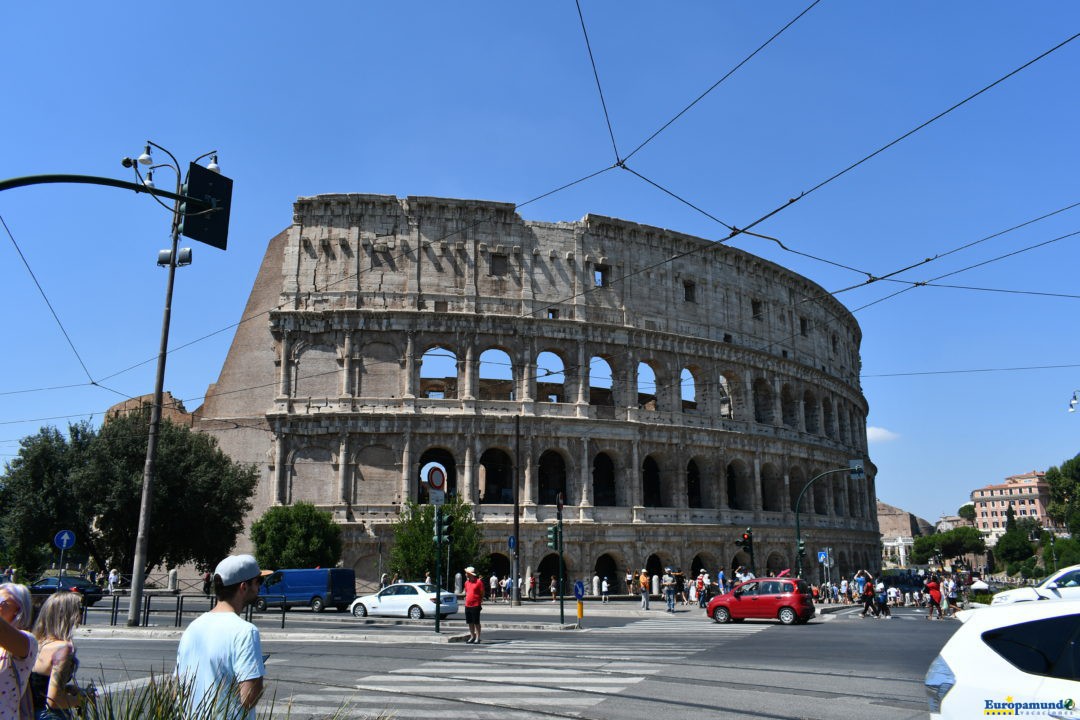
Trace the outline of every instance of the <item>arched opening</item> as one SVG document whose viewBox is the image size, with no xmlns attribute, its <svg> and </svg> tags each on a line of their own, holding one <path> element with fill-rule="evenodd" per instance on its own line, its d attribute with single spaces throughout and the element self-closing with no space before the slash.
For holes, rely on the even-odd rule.
<svg viewBox="0 0 1080 720">
<path fill-rule="evenodd" d="M 620 589 L 624 586 L 623 577 L 619 571 L 619 566 L 615 559 L 609 554 L 604 554 L 597 558 L 594 567 L 594 573 L 602 579 L 607 579 L 611 590 L 612 594 L 620 594 Z"/>
<path fill-rule="evenodd" d="M 783 511 L 783 478 L 778 468 L 770 463 L 765 463 L 761 469 L 762 501 L 762 509 L 768 511 Z"/>
<path fill-rule="evenodd" d="M 537 397 L 539 402 L 562 403 L 567 402 L 565 383 L 565 366 L 562 359 L 556 354 L 547 350 L 538 354 L 537 359 L 536 377 Z"/>
<path fill-rule="evenodd" d="M 823 428 L 823 432 L 826 437 L 835 438 L 835 420 L 832 402 L 827 398 L 823 398 L 822 402 Z"/>
<path fill-rule="evenodd" d="M 834 477 L 831 482 L 832 486 L 832 491 L 834 503 L 834 514 L 837 516 L 844 516 L 847 502 L 847 493 L 845 483 L 843 479 Z"/>
<path fill-rule="evenodd" d="M 810 491 L 803 493 L 808 481 L 802 469 L 798 466 L 789 467 L 789 480 L 790 506 L 792 511 L 796 511 L 796 504 L 801 492 L 802 496 L 801 504 L 798 509 L 800 513 L 813 513 L 814 509 L 814 502 L 813 493 Z"/>
<path fill-rule="evenodd" d="M 479 497 L 479 504 L 513 504 L 512 490 L 513 486 L 513 466 L 510 456 L 501 449 L 492 448 L 485 451 L 480 458 Z"/>
<path fill-rule="evenodd" d="M 637 370 L 637 408 L 647 410 L 657 410 L 657 385 L 655 372 L 650 364 L 643 362 L 639 362 Z"/>
<path fill-rule="evenodd" d="M 727 465 L 726 478 L 727 484 L 728 504 L 729 508 L 740 510 L 752 510 L 754 498 L 753 484 L 746 464 L 740 460 L 734 460 Z"/>
<path fill-rule="evenodd" d="M 785 555 L 777 552 L 769 553 L 766 563 L 766 574 L 770 576 L 776 576 L 783 570 L 792 568 Z"/>
<path fill-rule="evenodd" d="M 646 507 L 661 507 L 662 501 L 660 470 L 658 464 L 651 456 L 647 456 L 643 461 L 641 470 L 642 474 L 642 482 L 643 504 Z"/>
<path fill-rule="evenodd" d="M 662 576 L 665 564 L 661 557 L 656 554 L 651 554 L 647 559 L 644 566 L 650 578 L 654 576 Z"/>
<path fill-rule="evenodd" d="M 730 576 L 733 582 L 737 581 L 734 579 L 735 572 L 740 568 L 744 568 L 748 571 L 752 571 L 749 556 L 745 551 L 740 550 L 734 554 L 731 561 L 731 571 Z"/>
<path fill-rule="evenodd" d="M 829 513 L 828 482 L 826 478 L 819 480 L 813 485 L 814 503 L 814 510 L 815 514 L 827 516 Z M 814 477 L 818 476 L 816 471 L 811 474 Z"/>
<path fill-rule="evenodd" d="M 614 402 L 612 390 L 612 368 L 603 357 L 595 356 L 590 359 L 588 372 L 589 392 L 589 404 L 593 406 L 613 406 Z"/>
<path fill-rule="evenodd" d="M 754 411 L 755 421 L 764 424 L 774 424 L 773 399 L 773 392 L 769 382 L 762 378 L 756 378 L 753 383 L 753 391 Z"/>
<path fill-rule="evenodd" d="M 817 403 L 814 394 L 807 390 L 803 396 L 803 409 L 805 429 L 809 433 L 819 433 L 820 431 L 818 420 Z"/>
<path fill-rule="evenodd" d="M 562 456 L 556 451 L 548 450 L 541 455 L 538 465 L 538 503 L 544 505 L 555 505 L 559 494 L 563 495 L 564 503 L 568 502 L 566 495 L 566 465 Z"/>
<path fill-rule="evenodd" d="M 593 488 L 593 501 L 596 506 L 615 506 L 617 502 L 614 464 L 610 456 L 602 452 L 596 455 L 593 462 L 593 472 L 592 476 Z"/>
<path fill-rule="evenodd" d="M 489 349 L 481 353 L 479 365 L 479 379 L 478 398 L 482 400 L 514 400 L 513 365 L 509 355 L 501 349 Z"/>
<path fill-rule="evenodd" d="M 420 383 L 419 394 L 421 398 L 442 399 L 453 399 L 458 398 L 457 357 L 451 350 L 440 346 L 434 346 L 426 351 L 422 357 L 420 369 Z"/>
<path fill-rule="evenodd" d="M 680 388 L 683 411 L 694 410 L 698 407 L 696 388 L 696 380 L 694 375 L 689 368 L 683 368 L 680 375 Z"/>
<path fill-rule="evenodd" d="M 495 575 L 500 578 L 509 577 L 512 573 L 512 565 L 511 561 L 507 556 L 500 553 L 493 553 L 487 556 L 487 561 L 488 567 L 485 574 L 480 575 L 486 584 L 491 575 Z M 485 572 L 482 568 L 480 572 Z"/>
<path fill-rule="evenodd" d="M 715 579 L 717 571 L 721 568 L 715 556 L 706 553 L 702 553 L 694 556 L 691 562 L 689 575 L 687 576 L 689 580 L 693 581 L 698 575 L 702 571 L 709 573 L 711 578 Z"/>
<path fill-rule="evenodd" d="M 850 444 L 851 439 L 850 434 L 849 417 L 848 413 L 844 407 L 838 405 L 837 414 L 839 429 L 839 439 L 843 442 Z"/>
<path fill-rule="evenodd" d="M 797 428 L 799 424 L 799 412 L 798 402 L 794 390 L 790 384 L 786 384 L 782 386 L 781 395 L 781 401 L 782 421 L 784 425 L 790 428 Z"/>
<path fill-rule="evenodd" d="M 416 495 L 418 504 L 425 504 L 429 502 L 428 493 L 426 487 L 421 481 L 420 470 L 429 463 L 433 462 L 438 463 L 446 469 L 446 495 L 451 498 L 457 494 L 456 479 L 456 465 L 453 455 L 447 450 L 443 448 L 430 448 L 421 454 L 416 470 L 414 481 L 417 489 Z"/>
<path fill-rule="evenodd" d="M 728 380 L 725 375 L 719 375 L 716 387 L 717 408 L 720 417 L 729 419 L 733 418 L 733 404 L 731 396 L 732 389 Z"/>
<path fill-rule="evenodd" d="M 552 585 L 556 586 L 556 594 L 565 594 L 565 588 L 571 586 L 572 582 L 569 577 L 570 569 L 564 562 L 563 573 L 563 584 L 560 588 L 557 581 L 559 577 L 559 555 L 555 553 L 550 553 L 543 558 L 537 567 L 536 574 L 538 576 L 537 591 L 538 598 L 550 598 L 552 594 L 551 589 Z"/>
<path fill-rule="evenodd" d="M 687 504 L 689 508 L 699 508 L 703 507 L 702 503 L 701 482 L 701 477 L 698 466 L 695 460 L 692 459 L 687 463 L 686 472 Z"/>
</svg>

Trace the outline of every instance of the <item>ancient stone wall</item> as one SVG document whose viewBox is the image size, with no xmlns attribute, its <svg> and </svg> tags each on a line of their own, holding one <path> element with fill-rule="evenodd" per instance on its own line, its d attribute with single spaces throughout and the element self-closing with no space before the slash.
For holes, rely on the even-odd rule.
<svg viewBox="0 0 1080 720">
<path fill-rule="evenodd" d="M 522 220 L 510 204 L 422 197 L 323 195 L 297 201 L 292 226 L 271 243 L 241 326 L 218 383 L 196 415 L 227 451 L 258 460 L 263 476 L 254 516 L 269 504 L 310 501 L 333 512 L 347 528 L 347 560 L 365 580 L 378 578 L 392 541 L 386 530 L 405 500 L 426 500 L 418 469 L 431 460 L 447 465 L 449 489 L 474 505 L 497 573 L 507 572 L 513 467 L 521 467 L 521 564 L 546 576 L 555 563 L 543 536 L 561 492 L 566 502 L 567 565 L 571 576 L 618 575 L 628 568 L 719 568 L 747 562 L 732 542 L 747 525 L 755 529 L 758 571 L 794 565 L 794 503 L 810 479 L 866 456 L 866 404 L 858 384 L 860 329 L 851 314 L 819 286 L 775 264 L 723 244 L 594 214 L 578 222 L 545 223 Z M 873 465 L 864 480 L 834 472 L 815 483 L 802 497 L 800 518 L 808 552 L 831 545 L 844 573 L 879 564 Z"/>
</svg>

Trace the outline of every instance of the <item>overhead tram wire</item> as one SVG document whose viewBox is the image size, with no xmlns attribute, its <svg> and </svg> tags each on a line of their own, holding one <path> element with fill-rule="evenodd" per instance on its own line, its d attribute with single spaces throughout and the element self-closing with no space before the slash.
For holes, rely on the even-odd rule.
<svg viewBox="0 0 1080 720">
<path fill-rule="evenodd" d="M 577 11 L 596 85 L 616 162 L 618 164 L 622 163 L 619 153 L 613 130 L 611 121 L 604 97 L 595 60 L 579 0 L 575 0 Z"/>
<path fill-rule="evenodd" d="M 754 57 L 818 4 L 821 0 L 814 0 L 812 3 L 741 61 L 733 67 L 723 76 L 654 132 L 625 157 L 622 162 L 627 161 L 675 122 Z"/>
</svg>

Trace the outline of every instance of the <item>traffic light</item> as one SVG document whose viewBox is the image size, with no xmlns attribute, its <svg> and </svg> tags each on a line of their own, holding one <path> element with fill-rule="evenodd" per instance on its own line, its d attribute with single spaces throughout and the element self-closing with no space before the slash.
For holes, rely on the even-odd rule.
<svg viewBox="0 0 1080 720">
<path fill-rule="evenodd" d="M 449 514 L 444 516 L 441 512 L 435 514 L 435 519 L 433 540 L 437 543 L 449 544 L 451 542 L 453 519 Z"/>
<path fill-rule="evenodd" d="M 554 550 L 558 550 L 559 533 L 559 529 L 557 525 L 552 525 L 547 527 L 546 533 L 547 537 L 547 547 Z"/>
<path fill-rule="evenodd" d="M 798 546 L 798 553 L 800 557 L 805 555 L 805 542 L 799 539 Z"/>
</svg>

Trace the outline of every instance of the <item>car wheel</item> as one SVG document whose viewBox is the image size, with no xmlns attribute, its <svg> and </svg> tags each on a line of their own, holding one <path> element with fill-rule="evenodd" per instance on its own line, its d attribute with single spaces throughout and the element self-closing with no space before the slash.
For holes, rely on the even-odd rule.
<svg viewBox="0 0 1080 720">
<path fill-rule="evenodd" d="M 258 598 L 255 604 L 256 611 L 261 612 L 265 612 L 267 609 L 267 605 L 265 599 L 261 598 Z"/>
<path fill-rule="evenodd" d="M 712 613 L 713 620 L 717 623 L 728 623 L 731 619 L 730 613 L 728 609 L 722 606 L 717 606 Z"/>
<path fill-rule="evenodd" d="M 352 615 L 355 617 L 366 617 L 368 614 L 366 607 L 362 604 L 358 604 L 352 608 Z"/>
<path fill-rule="evenodd" d="M 311 602 L 311 608 L 314 613 L 321 613 L 324 609 L 324 600 L 320 597 L 314 597 Z"/>
<path fill-rule="evenodd" d="M 410 607 L 408 612 L 408 616 L 410 619 L 417 620 L 423 619 L 424 615 L 422 610 L 419 606 L 415 606 Z"/>
<path fill-rule="evenodd" d="M 788 606 L 780 609 L 778 616 L 781 623 L 787 625 L 791 625 L 795 623 L 798 618 L 794 610 Z"/>
</svg>

